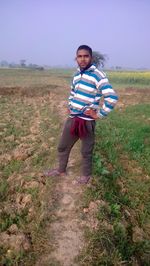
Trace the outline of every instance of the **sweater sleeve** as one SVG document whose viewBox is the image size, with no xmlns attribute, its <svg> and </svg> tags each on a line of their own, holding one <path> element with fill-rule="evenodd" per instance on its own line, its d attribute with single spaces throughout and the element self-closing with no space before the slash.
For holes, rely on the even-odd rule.
<svg viewBox="0 0 150 266">
<path fill-rule="evenodd" d="M 75 93 L 74 88 L 75 90 L 74 82 L 72 79 L 71 89 L 70 94 L 68 100 L 68 106 L 70 106 L 71 102 L 71 101 L 73 98 Z"/>
<path fill-rule="evenodd" d="M 114 90 L 109 82 L 108 78 L 105 76 L 103 76 L 100 80 L 97 85 L 97 88 L 100 93 L 104 99 L 104 102 L 102 106 L 99 111 L 98 116 L 101 117 L 106 117 L 110 111 L 111 112 L 113 110 L 118 100 L 118 96 Z"/>
</svg>

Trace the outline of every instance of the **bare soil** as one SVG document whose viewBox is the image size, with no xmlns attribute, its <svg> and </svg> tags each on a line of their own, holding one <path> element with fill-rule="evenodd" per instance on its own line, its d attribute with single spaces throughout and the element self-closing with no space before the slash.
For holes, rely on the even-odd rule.
<svg viewBox="0 0 150 266">
<path fill-rule="evenodd" d="M 122 89 L 117 91 L 119 95 L 119 100 L 116 108 L 123 109 L 130 105 L 134 105 L 142 103 L 149 103 L 150 101 L 150 89 L 144 89 L 128 87 L 124 89 Z"/>
</svg>

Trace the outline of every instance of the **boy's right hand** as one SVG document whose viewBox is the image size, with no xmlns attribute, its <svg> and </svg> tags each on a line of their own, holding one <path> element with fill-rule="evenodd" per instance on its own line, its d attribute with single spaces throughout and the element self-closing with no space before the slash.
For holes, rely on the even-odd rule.
<svg viewBox="0 0 150 266">
<path fill-rule="evenodd" d="M 88 110 L 87 110 L 83 113 L 85 114 L 92 117 L 92 118 L 96 120 L 96 119 L 100 118 L 97 116 L 97 114 L 94 110 L 90 109 Z"/>
<path fill-rule="evenodd" d="M 67 114 L 70 114 L 70 109 L 67 108 Z"/>
</svg>

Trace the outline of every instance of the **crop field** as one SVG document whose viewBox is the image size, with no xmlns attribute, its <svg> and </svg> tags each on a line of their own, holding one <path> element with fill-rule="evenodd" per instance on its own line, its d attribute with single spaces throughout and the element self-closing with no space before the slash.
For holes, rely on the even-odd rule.
<svg viewBox="0 0 150 266">
<path fill-rule="evenodd" d="M 119 89 L 119 85 L 122 89 L 122 87 L 131 86 L 141 88 L 145 87 L 149 87 L 150 81 L 150 72 L 146 72 L 135 71 L 137 72 L 131 71 L 117 71 L 115 72 L 108 72 L 109 77 L 111 82 L 114 83 Z"/>
<path fill-rule="evenodd" d="M 62 126 L 67 115 L 67 99 L 70 89 L 69 85 L 75 69 L 53 69 L 44 71 L 20 69 L 0 69 L 0 157 L 0 266 L 50 266 L 65 265 L 60 256 L 56 251 L 58 247 L 54 245 L 57 238 L 51 229 L 60 218 L 56 214 L 56 209 L 63 211 L 60 206 L 62 183 L 60 188 L 55 187 L 57 182 L 53 179 L 42 179 L 43 169 L 56 166 L 57 151 L 56 149 Z M 91 184 L 83 188 L 80 197 L 76 193 L 78 212 L 72 212 L 71 216 L 78 215 L 79 223 L 83 224 L 85 244 L 78 254 L 74 254 L 76 264 L 69 264 L 84 266 L 112 265 L 117 266 L 121 265 L 146 266 L 150 265 L 150 142 L 150 72 L 140 72 L 106 71 L 109 79 L 119 96 L 118 106 L 106 119 L 97 121 L 96 130 L 96 140 L 93 158 L 93 179 Z M 80 166 L 78 159 L 80 151 L 78 146 L 70 165 L 71 171 L 78 174 Z M 67 219 L 62 215 L 64 222 L 68 223 Z M 49 256 L 53 253 L 54 259 Z M 72 190 L 77 190 L 76 186 Z"/>
</svg>

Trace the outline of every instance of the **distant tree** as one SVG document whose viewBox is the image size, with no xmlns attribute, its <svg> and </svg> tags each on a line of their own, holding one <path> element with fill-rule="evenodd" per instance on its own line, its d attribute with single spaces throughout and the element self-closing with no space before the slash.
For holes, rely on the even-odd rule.
<svg viewBox="0 0 150 266">
<path fill-rule="evenodd" d="M 93 60 L 92 61 L 94 65 L 95 63 L 96 67 L 104 67 L 105 61 L 106 63 L 107 56 L 103 54 L 101 54 L 101 53 L 97 51 L 93 51 Z"/>
<path fill-rule="evenodd" d="M 26 60 L 25 59 L 21 59 L 20 62 L 20 66 L 22 67 L 26 67 Z"/>
<path fill-rule="evenodd" d="M 17 64 L 13 62 L 12 62 L 10 63 L 9 64 L 9 68 L 13 68 L 17 67 Z"/>
<path fill-rule="evenodd" d="M 119 70 L 123 68 L 120 66 L 116 66 L 116 70 Z"/>
<path fill-rule="evenodd" d="M 44 70 L 44 67 L 40 66 L 39 66 L 35 69 L 42 71 Z"/>
<path fill-rule="evenodd" d="M 28 68 L 35 70 L 44 70 L 44 67 L 40 66 L 39 65 L 30 63 L 28 66 Z"/>
<path fill-rule="evenodd" d="M 2 68 L 3 67 L 8 67 L 9 64 L 8 63 L 6 60 L 2 60 L 0 64 Z"/>
</svg>

